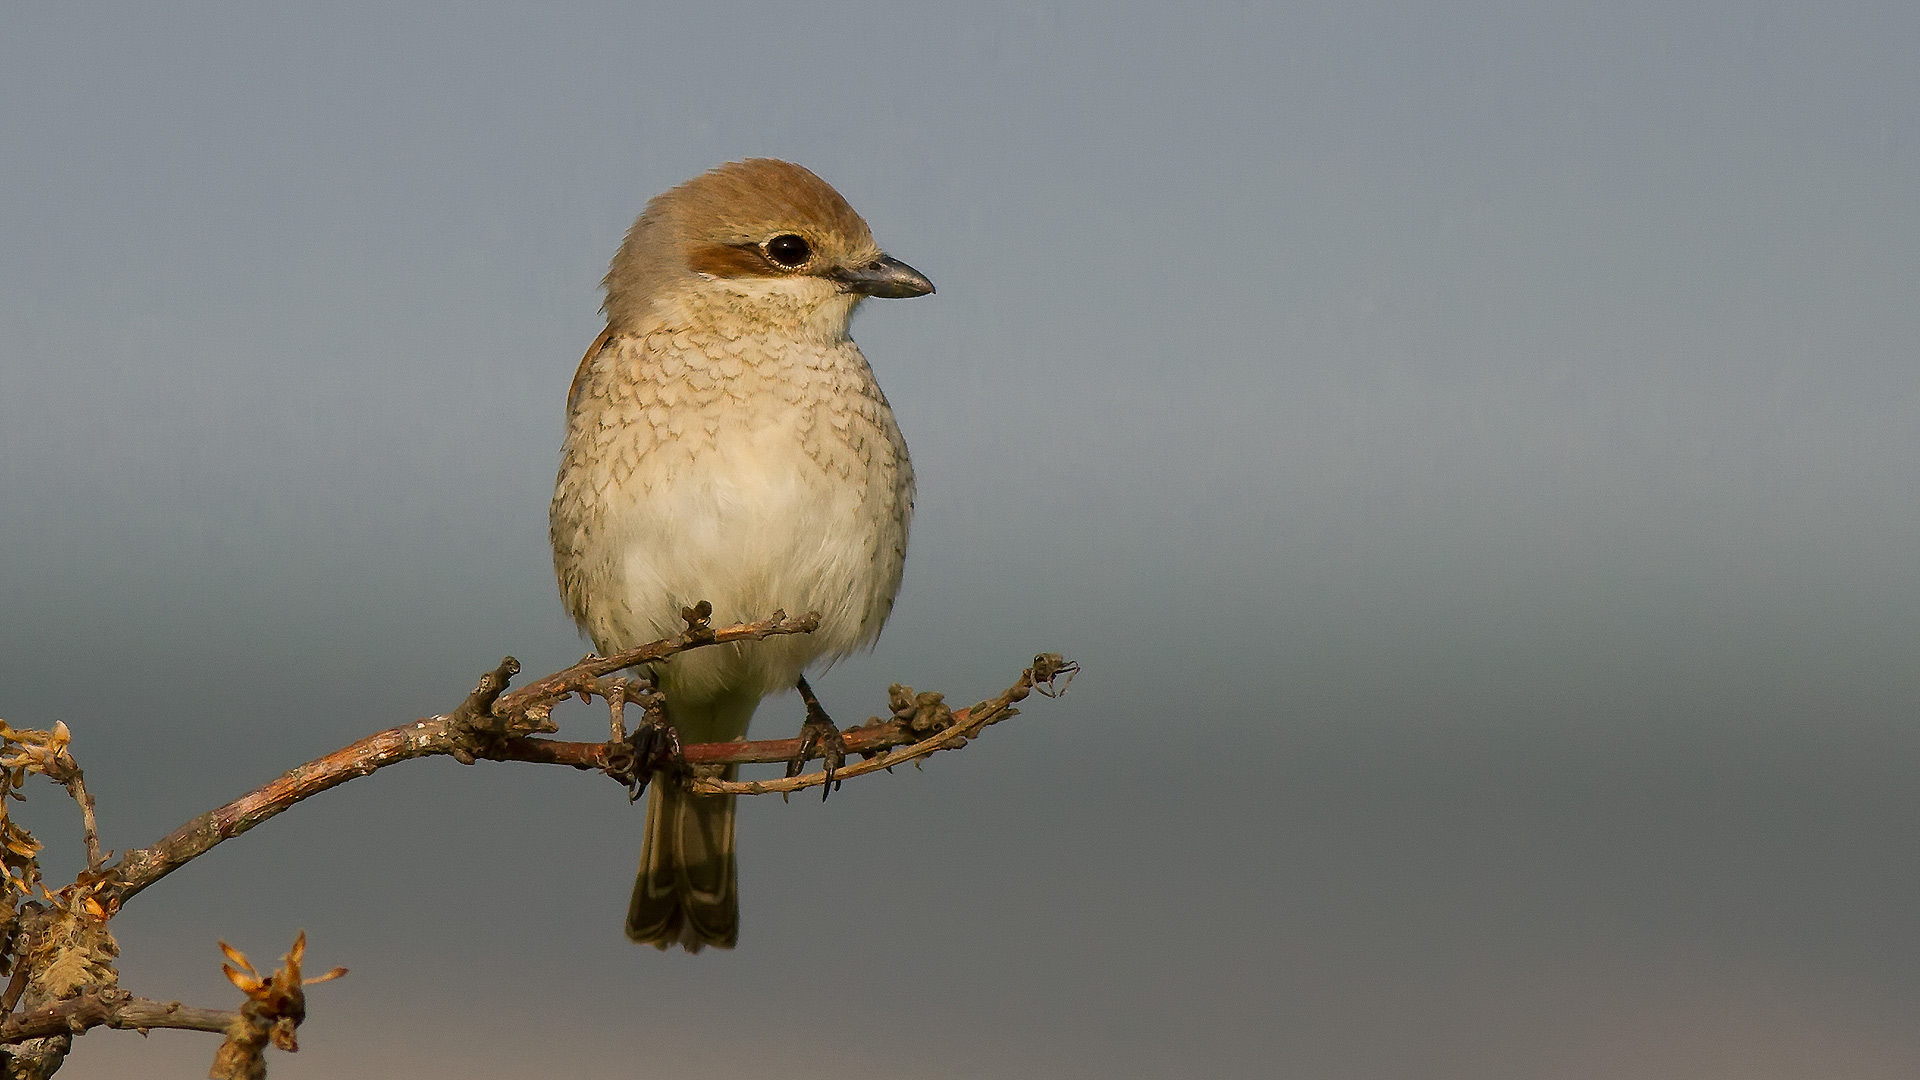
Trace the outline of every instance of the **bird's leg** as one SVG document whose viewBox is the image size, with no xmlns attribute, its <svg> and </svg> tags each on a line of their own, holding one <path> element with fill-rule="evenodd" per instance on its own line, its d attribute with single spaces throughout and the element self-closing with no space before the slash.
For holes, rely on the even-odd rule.
<svg viewBox="0 0 1920 1080">
<path fill-rule="evenodd" d="M 797 681 L 796 687 L 806 706 L 806 716 L 800 732 L 801 748 L 794 758 L 788 762 L 786 774 L 790 778 L 799 775 L 810 758 L 816 756 L 822 757 L 827 780 L 823 787 L 822 800 L 840 783 L 834 778 L 845 760 L 846 746 L 836 725 L 822 707 L 803 675 Z"/>
</svg>

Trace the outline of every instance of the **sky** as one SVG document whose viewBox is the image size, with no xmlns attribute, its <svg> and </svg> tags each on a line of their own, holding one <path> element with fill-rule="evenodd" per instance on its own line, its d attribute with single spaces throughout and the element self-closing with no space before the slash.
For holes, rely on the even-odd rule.
<svg viewBox="0 0 1920 1080">
<path fill-rule="evenodd" d="M 0 6 L 0 717 L 20 728 L 69 724 L 111 847 L 124 850 L 359 735 L 448 709 L 505 653 L 536 675 L 585 651 L 554 595 L 545 524 L 569 376 L 600 327 L 598 278 L 648 197 L 724 160 L 773 155 L 804 163 L 841 189 L 887 249 L 938 283 L 931 299 L 867 304 L 854 326 L 911 444 L 920 490 L 903 591 L 879 647 L 814 681 L 845 723 L 882 710 L 889 682 L 987 698 L 1043 650 L 1085 665 L 1070 692 L 915 770 L 851 783 L 831 800 L 741 806 L 743 932 L 734 953 L 656 954 L 620 935 L 642 816 L 604 779 L 526 765 L 409 762 L 323 795 L 223 846 L 140 896 L 114 921 L 128 990 L 231 1007 L 215 940 L 272 958 L 304 927 L 310 966 L 353 972 L 312 992 L 300 1053 L 271 1059 L 274 1077 L 607 1077 L 1892 1078 L 1920 1073 L 1920 493 L 1920 9 L 1856 5 L 1040 5 L 388 5 Z M 61 1076 L 203 1076 L 210 1035 L 86 1034 Z M 50 877 L 77 870 L 77 815 L 42 784 L 14 811 L 47 841 Z M 791 696 L 763 705 L 754 734 L 786 737 L 802 715 Z M 605 730 L 599 710 L 560 714 L 573 738 Z"/>
</svg>

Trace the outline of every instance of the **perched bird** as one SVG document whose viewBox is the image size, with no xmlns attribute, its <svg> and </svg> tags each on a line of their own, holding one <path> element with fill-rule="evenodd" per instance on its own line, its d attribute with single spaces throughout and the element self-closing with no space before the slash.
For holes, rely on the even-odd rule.
<svg viewBox="0 0 1920 1080">
<path fill-rule="evenodd" d="M 921 273 L 881 252 L 864 221 L 835 189 L 803 167 L 778 160 L 754 159 L 725 164 L 652 199 L 628 232 L 604 280 L 606 329 L 588 350 L 571 385 L 566 436 L 549 519 L 559 590 L 574 620 L 603 655 L 684 630 L 682 608 L 709 600 L 714 625 L 763 618 L 777 609 L 822 616 L 816 633 L 701 648 L 674 657 L 654 670 L 673 726 L 687 744 L 740 738 L 763 697 L 798 687 L 809 703 L 806 735 L 833 731 L 803 682 L 805 670 L 872 645 L 891 609 L 901 578 L 915 486 L 906 444 L 866 359 L 849 336 L 849 320 L 863 298 L 924 296 L 935 289 Z M 662 948 L 733 947 L 738 930 L 734 796 L 693 796 L 666 784 L 653 784 L 641 860 L 625 926 L 630 939 Z"/>
</svg>

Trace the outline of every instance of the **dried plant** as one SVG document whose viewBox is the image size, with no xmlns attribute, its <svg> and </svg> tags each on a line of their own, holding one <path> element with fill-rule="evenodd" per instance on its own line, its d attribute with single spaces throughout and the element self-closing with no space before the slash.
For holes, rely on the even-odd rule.
<svg viewBox="0 0 1920 1080">
<path fill-rule="evenodd" d="M 222 971 L 248 998 L 226 1031 L 226 1039 L 217 1053 L 210 1075 L 211 1080 L 259 1080 L 267 1075 L 263 1052 L 268 1043 L 289 1053 L 298 1050 L 296 1030 L 305 1017 L 304 987 L 344 976 L 348 969 L 337 967 L 318 977 L 303 978 L 301 968 L 307 938 L 302 930 L 279 970 L 262 978 L 241 952 L 223 941 L 218 945 L 231 964 L 222 964 Z"/>
</svg>

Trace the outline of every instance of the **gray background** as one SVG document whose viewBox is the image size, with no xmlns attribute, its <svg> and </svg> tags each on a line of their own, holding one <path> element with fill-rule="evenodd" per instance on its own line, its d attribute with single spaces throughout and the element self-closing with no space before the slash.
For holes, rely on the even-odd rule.
<svg viewBox="0 0 1920 1080">
<path fill-rule="evenodd" d="M 744 937 L 735 954 L 656 955 L 619 936 L 640 822 L 613 784 L 549 768 L 411 763 L 327 795 L 204 858 L 142 897 L 116 921 L 132 990 L 224 1004 L 215 938 L 272 958 L 305 926 L 315 966 L 348 965 L 274 1076 L 1907 1077 L 1919 1072 L 1920 617 L 1920 17 L 1912 5 L 1237 9 L 1030 5 L 402 9 L 8 5 L 0 19 L 0 715 L 18 726 L 72 725 L 114 848 L 137 845 L 292 764 L 375 729 L 447 708 L 504 652 L 546 671 L 580 655 L 551 585 L 544 525 L 567 379 L 598 326 L 598 275 L 646 197 L 724 159 L 795 158 L 841 187 L 887 247 L 938 282 L 937 298 L 869 305 L 855 325 L 912 443 L 922 489 L 904 593 L 880 649 L 823 679 L 827 703 L 849 722 L 880 708 L 889 680 L 985 697 L 1042 648 L 1082 659 L 1081 681 L 969 751 L 817 801 L 755 801 L 742 810 Z M 65 1076 L 203 1075 L 211 1036 L 90 1033 Z M 71 874 L 74 813 L 40 784 L 23 812 Z M 793 698 L 770 702 L 755 730 L 784 736 L 800 718 Z M 575 708 L 568 730 L 592 738 L 602 716 Z"/>
</svg>

